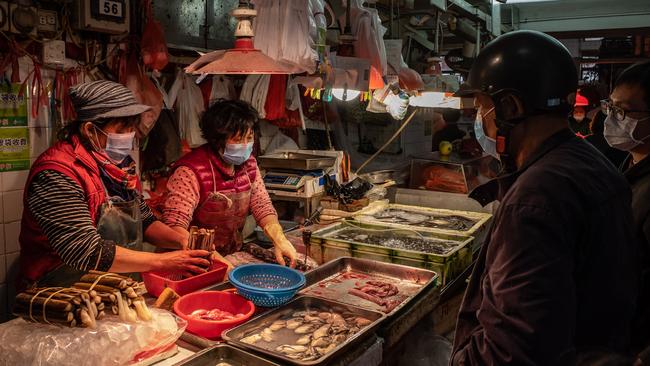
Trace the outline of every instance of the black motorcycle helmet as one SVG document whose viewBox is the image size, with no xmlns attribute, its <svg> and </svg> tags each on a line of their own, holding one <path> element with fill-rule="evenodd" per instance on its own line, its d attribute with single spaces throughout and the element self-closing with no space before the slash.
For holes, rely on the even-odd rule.
<svg viewBox="0 0 650 366">
<path fill-rule="evenodd" d="M 522 30 L 508 33 L 497 38 L 483 48 L 471 67 L 467 81 L 455 95 L 462 96 L 474 96 L 479 93 L 490 97 L 494 103 L 496 116 L 497 131 L 497 150 L 502 157 L 507 154 L 507 139 L 510 129 L 527 117 L 547 113 L 568 113 L 572 107 L 572 100 L 577 88 L 578 78 L 576 66 L 569 51 L 555 38 L 537 31 Z M 523 113 L 513 113 L 517 109 L 512 106 L 519 102 L 523 107 Z"/>
</svg>

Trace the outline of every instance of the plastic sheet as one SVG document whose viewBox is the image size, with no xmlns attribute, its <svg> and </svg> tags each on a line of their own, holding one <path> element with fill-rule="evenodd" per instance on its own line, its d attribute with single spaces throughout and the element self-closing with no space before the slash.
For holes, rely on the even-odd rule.
<svg viewBox="0 0 650 366">
<path fill-rule="evenodd" d="M 126 323 L 120 322 L 117 316 L 109 316 L 99 322 L 97 329 L 81 328 L 68 328 L 28 322 L 22 319 L 15 319 L 0 325 L 0 365 L 46 366 L 71 365 L 126 365 L 141 361 L 167 350 L 181 336 L 187 325 L 186 321 L 164 310 L 150 309 L 153 319 L 148 322 Z"/>
<path fill-rule="evenodd" d="M 310 23 L 316 24 L 310 11 L 310 5 L 307 1 L 271 0 L 255 0 L 255 7 L 258 13 L 255 21 L 255 33 L 254 46 L 270 57 L 289 67 L 293 73 L 299 73 L 306 72 L 310 74 L 314 72 L 318 56 L 314 48 L 315 43 L 312 37 L 313 27 Z M 278 22 L 279 18 L 283 21 Z"/>
<path fill-rule="evenodd" d="M 179 132 L 182 139 L 186 140 L 190 147 L 195 148 L 207 142 L 202 136 L 199 125 L 199 121 L 204 110 L 203 96 L 200 88 L 196 85 L 191 77 L 179 69 L 174 83 L 168 92 L 170 103 L 175 104 L 178 112 Z"/>
</svg>

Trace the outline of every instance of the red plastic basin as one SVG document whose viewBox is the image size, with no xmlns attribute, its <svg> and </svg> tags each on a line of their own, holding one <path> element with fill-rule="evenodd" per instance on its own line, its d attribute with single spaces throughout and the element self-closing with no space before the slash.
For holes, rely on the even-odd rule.
<svg viewBox="0 0 650 366">
<path fill-rule="evenodd" d="M 209 271 L 192 277 L 178 280 L 179 275 L 171 272 L 143 272 L 142 276 L 147 292 L 153 296 L 158 297 L 167 286 L 175 291 L 178 295 L 183 295 L 191 293 L 217 283 L 223 282 L 224 276 L 227 270 L 227 265 L 221 262 L 214 261 L 211 266 Z"/>
<path fill-rule="evenodd" d="M 174 310 L 177 315 L 188 322 L 186 330 L 189 332 L 199 336 L 211 339 L 220 339 L 223 331 L 234 327 L 245 322 L 252 317 L 255 311 L 255 307 L 253 303 L 238 295 L 231 291 L 201 291 L 181 296 L 174 304 Z M 230 320 L 213 321 L 193 318 L 189 317 L 192 312 L 199 309 L 203 309 L 210 310 L 215 308 L 235 314 L 241 313 L 244 316 Z"/>
</svg>

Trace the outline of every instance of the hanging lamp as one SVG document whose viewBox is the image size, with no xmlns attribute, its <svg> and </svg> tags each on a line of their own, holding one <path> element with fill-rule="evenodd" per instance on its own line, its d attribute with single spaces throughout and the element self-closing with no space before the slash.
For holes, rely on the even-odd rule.
<svg viewBox="0 0 650 366">
<path fill-rule="evenodd" d="M 233 49 L 223 50 L 217 50 L 201 56 L 196 61 L 186 68 L 186 72 L 198 74 L 292 74 L 289 69 L 263 53 L 259 50 L 254 48 L 253 41 L 254 33 L 252 27 L 252 22 L 258 12 L 247 7 L 240 2 L 240 6 L 232 11 L 231 14 L 237 21 L 237 26 L 235 32 L 235 44 Z"/>
</svg>

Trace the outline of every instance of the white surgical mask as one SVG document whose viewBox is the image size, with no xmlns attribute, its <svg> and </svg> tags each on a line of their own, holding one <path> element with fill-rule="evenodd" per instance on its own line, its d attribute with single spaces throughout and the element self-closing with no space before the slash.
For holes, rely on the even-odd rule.
<svg viewBox="0 0 650 366">
<path fill-rule="evenodd" d="M 483 122 L 481 110 L 479 109 L 476 114 L 474 125 L 474 129 L 477 141 L 486 153 L 498 159 L 499 159 L 499 155 L 496 149 L 496 140 L 486 135 L 486 134 L 483 128 Z M 493 108 L 489 110 L 484 114 L 490 113 L 495 109 Z"/>
<path fill-rule="evenodd" d="M 133 148 L 133 144 L 135 136 L 135 132 L 125 133 L 107 133 L 96 127 L 96 130 L 107 136 L 106 146 L 103 150 L 110 159 L 116 164 L 120 164 L 129 155 Z"/>
<path fill-rule="evenodd" d="M 646 139 L 650 138 L 650 135 L 644 137 L 640 140 L 636 139 L 633 134 L 639 122 L 642 122 L 650 119 L 650 116 L 642 119 L 637 119 L 627 116 L 625 117 L 623 121 L 619 121 L 611 115 L 605 119 L 604 126 L 604 137 L 610 146 L 623 151 L 630 151 L 642 144 L 643 144 Z"/>
</svg>

